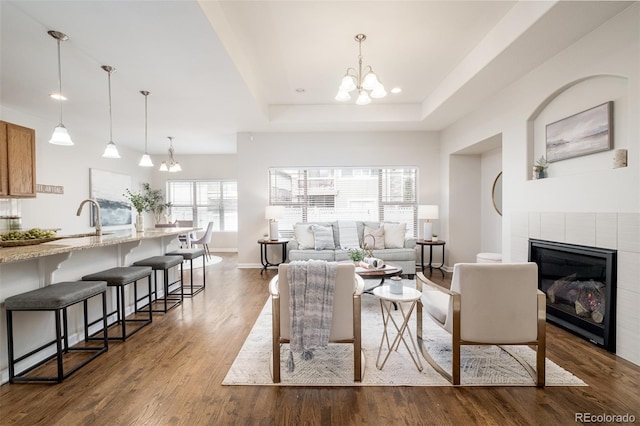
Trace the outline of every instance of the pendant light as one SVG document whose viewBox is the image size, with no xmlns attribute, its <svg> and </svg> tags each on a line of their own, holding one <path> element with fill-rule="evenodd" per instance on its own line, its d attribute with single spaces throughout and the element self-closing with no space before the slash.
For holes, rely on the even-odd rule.
<svg viewBox="0 0 640 426">
<path fill-rule="evenodd" d="M 60 42 L 65 41 L 69 39 L 66 34 L 56 31 L 48 31 L 48 34 L 57 40 L 58 75 L 59 85 L 59 90 L 58 95 L 60 95 L 59 102 L 59 109 L 60 121 L 57 127 L 55 128 L 49 143 L 56 145 L 69 146 L 74 145 L 66 128 L 62 122 L 62 103 L 63 99 L 62 92 L 61 64 L 60 51 Z"/>
<path fill-rule="evenodd" d="M 153 167 L 153 163 L 147 151 L 147 125 L 148 121 L 147 116 L 147 98 L 151 93 L 147 91 L 139 91 L 145 98 L 145 148 L 144 153 L 140 160 L 139 166 L 146 167 Z"/>
<path fill-rule="evenodd" d="M 108 73 L 108 79 L 109 101 L 109 122 L 110 134 L 109 141 L 102 156 L 105 158 L 120 158 L 116 145 L 113 141 L 112 132 L 112 112 L 111 89 L 111 74 L 117 70 L 113 67 L 105 65 L 101 67 L 101 68 Z"/>
</svg>

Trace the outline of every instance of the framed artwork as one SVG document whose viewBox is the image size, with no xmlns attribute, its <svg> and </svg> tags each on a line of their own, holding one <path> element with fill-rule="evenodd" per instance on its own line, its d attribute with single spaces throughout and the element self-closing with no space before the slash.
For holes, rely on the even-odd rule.
<svg viewBox="0 0 640 426">
<path fill-rule="evenodd" d="M 605 103 L 547 125 L 546 130 L 546 162 L 553 162 L 612 149 L 613 121 L 613 102 L 609 101 Z"/>
<path fill-rule="evenodd" d="M 131 206 L 128 200 L 124 195 L 125 189 L 131 187 L 131 177 L 128 175 L 110 172 L 97 169 L 90 169 L 90 196 L 96 200 L 100 206 L 102 226 L 107 226 L 128 225 L 132 224 L 132 213 Z M 95 213 L 92 206 L 91 222 L 91 226 L 95 226 Z"/>
</svg>

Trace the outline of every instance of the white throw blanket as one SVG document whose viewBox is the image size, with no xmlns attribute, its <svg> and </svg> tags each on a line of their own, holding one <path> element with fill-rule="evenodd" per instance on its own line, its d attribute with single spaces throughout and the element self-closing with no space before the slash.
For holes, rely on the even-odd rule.
<svg viewBox="0 0 640 426">
<path fill-rule="evenodd" d="M 292 372 L 295 366 L 293 359 L 293 352 L 301 352 L 304 359 L 313 359 L 312 349 L 328 347 L 329 336 L 332 318 L 334 290 L 338 266 L 337 262 L 330 262 L 318 260 L 310 260 L 308 261 L 294 261 L 289 264 L 288 273 L 289 290 L 290 294 L 289 305 L 291 326 L 290 347 L 291 351 L 287 363 L 288 370 Z"/>
<path fill-rule="evenodd" d="M 338 220 L 339 238 L 340 247 L 344 250 L 355 248 L 359 248 L 360 246 L 357 230 L 357 226 L 356 221 Z"/>
</svg>

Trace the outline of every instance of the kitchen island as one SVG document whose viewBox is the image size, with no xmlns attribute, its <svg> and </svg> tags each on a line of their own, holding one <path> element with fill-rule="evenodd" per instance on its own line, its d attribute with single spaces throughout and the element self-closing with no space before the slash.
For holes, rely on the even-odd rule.
<svg viewBox="0 0 640 426">
<path fill-rule="evenodd" d="M 101 236 L 83 234 L 64 237 L 57 240 L 35 245 L 0 248 L 0 349 L 0 361 L 1 383 L 8 381 L 6 343 L 6 315 L 4 309 L 4 300 L 8 297 L 60 282 L 81 280 L 83 276 L 118 266 L 129 266 L 134 262 L 148 257 L 161 255 L 179 247 L 178 235 L 188 233 L 199 228 L 188 227 L 184 228 L 152 228 L 139 233 L 133 230 L 107 231 Z M 51 339 L 47 332 L 53 329 L 53 317 L 50 313 L 44 312 L 28 315 L 19 312 L 14 323 L 15 342 L 17 353 L 22 353 Z M 71 344 L 83 339 L 82 332 L 82 315 L 79 307 L 77 311 L 69 309 L 69 338 Z M 108 292 L 109 306 L 114 306 L 115 298 Z M 93 313 L 100 313 L 99 306 L 94 306 Z M 141 284 L 139 291 L 141 295 L 146 293 Z M 126 311 L 131 313 L 133 306 L 127 306 Z M 91 302 L 88 310 L 92 312 Z"/>
</svg>

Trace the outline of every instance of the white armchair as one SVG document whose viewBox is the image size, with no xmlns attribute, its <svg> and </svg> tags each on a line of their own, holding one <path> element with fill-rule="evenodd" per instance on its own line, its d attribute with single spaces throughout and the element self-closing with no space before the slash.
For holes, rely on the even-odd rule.
<svg viewBox="0 0 640 426">
<path fill-rule="evenodd" d="M 537 386 L 545 386 L 545 348 L 546 302 L 544 293 L 538 290 L 538 270 L 536 263 L 460 263 L 454 265 L 451 290 L 444 288 L 427 279 L 422 273 L 418 273 L 416 283 L 418 289 L 424 293 L 418 305 L 424 305 L 424 312 L 432 318 L 436 324 L 452 334 L 452 374 L 450 375 L 431 358 L 423 344 L 422 306 L 419 306 L 417 318 L 417 340 L 425 359 L 442 375 L 455 385 L 460 385 L 460 345 L 497 345 L 520 363 L 532 377 Z M 536 345 L 536 371 L 519 356 L 501 345 Z"/>
<path fill-rule="evenodd" d="M 333 311 L 329 338 L 329 342 L 353 344 L 354 350 L 354 381 L 361 382 L 364 367 L 364 355 L 361 348 L 361 295 L 364 288 L 364 283 L 361 277 L 355 274 L 355 268 L 353 263 L 346 264 L 339 264 L 336 277 L 333 302 Z M 269 287 L 272 300 L 272 332 L 273 336 L 272 359 L 272 377 L 274 383 L 280 383 L 280 346 L 284 343 L 289 343 L 290 337 L 289 284 L 287 276 L 289 264 L 280 264 L 278 268 L 278 275 L 271 280 Z"/>
</svg>

